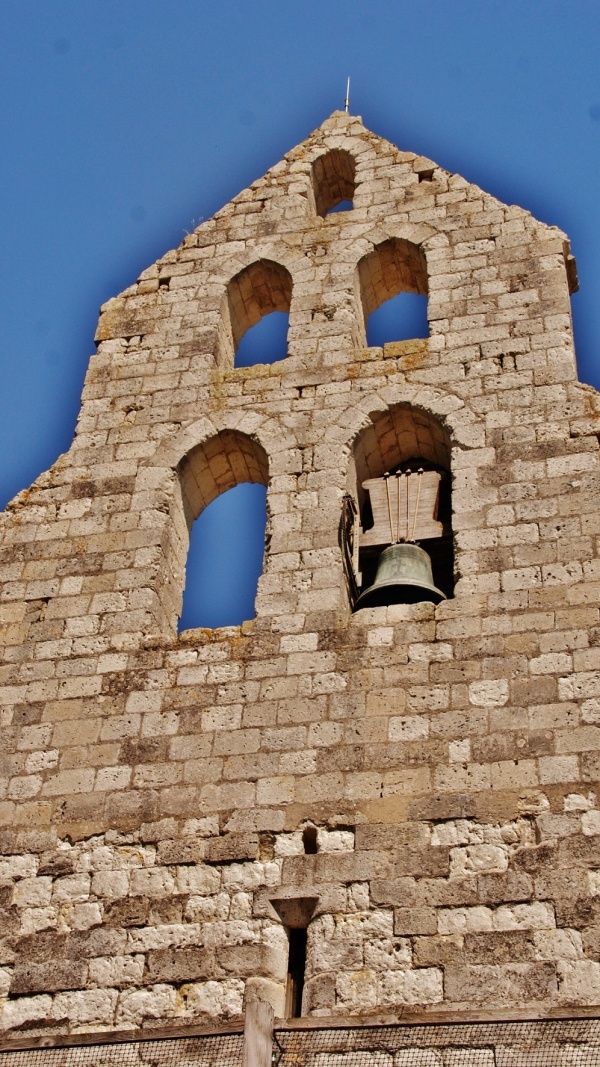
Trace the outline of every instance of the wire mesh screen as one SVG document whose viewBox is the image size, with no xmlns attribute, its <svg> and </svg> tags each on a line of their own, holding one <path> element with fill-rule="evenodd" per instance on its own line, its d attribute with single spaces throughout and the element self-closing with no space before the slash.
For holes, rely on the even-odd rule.
<svg viewBox="0 0 600 1067">
<path fill-rule="evenodd" d="M 0 1067 L 242 1067 L 243 1034 L 225 1034 L 122 1042 L 48 1048 L 37 1048 L 0 1052 Z"/>
<path fill-rule="evenodd" d="M 274 1034 L 275 1067 L 600 1067 L 600 1019 L 526 1022 L 412 1026 L 386 1026 L 309 1030 L 276 1030 Z"/>
<path fill-rule="evenodd" d="M 371 1026 L 312 1029 L 275 1029 L 273 1036 L 272 1067 L 600 1067 L 600 1019 L 571 1019 L 531 1022 Z M 230 1034 L 193 1036 L 0 1051 L 0 1067 L 242 1067 L 243 1034 Z"/>
</svg>

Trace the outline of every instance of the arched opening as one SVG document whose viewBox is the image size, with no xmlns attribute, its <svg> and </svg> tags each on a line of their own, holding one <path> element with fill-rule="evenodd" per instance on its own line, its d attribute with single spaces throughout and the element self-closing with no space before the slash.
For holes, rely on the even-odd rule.
<svg viewBox="0 0 600 1067">
<path fill-rule="evenodd" d="M 385 343 L 415 338 L 428 337 L 427 299 L 425 295 L 403 292 L 381 304 L 369 317 L 366 324 L 366 338 L 368 347 L 382 347 Z"/>
<path fill-rule="evenodd" d="M 374 414 L 371 423 L 359 436 L 355 444 L 348 482 L 348 496 L 351 506 L 346 512 L 354 517 L 342 524 L 343 536 L 351 545 L 344 544 L 344 553 L 352 602 L 372 586 L 382 573 L 378 569 L 383 551 L 393 544 L 416 545 L 424 550 L 431 561 L 432 585 L 446 597 L 453 596 L 454 580 L 450 464 L 450 443 L 445 429 L 432 415 L 409 405 L 399 405 L 383 413 Z M 419 585 L 408 594 L 380 601 L 389 603 L 436 599 L 432 596 L 419 595 Z"/>
<path fill-rule="evenodd" d="M 179 626 L 180 630 L 195 628 L 216 628 L 240 624 L 253 617 L 257 586 L 263 563 L 266 519 L 266 489 L 261 485 L 242 483 L 220 495 L 207 506 L 194 523 L 191 529 L 181 618 Z"/>
<path fill-rule="evenodd" d="M 360 260 L 357 269 L 357 282 L 364 319 L 366 340 L 368 345 L 380 345 L 384 343 L 428 336 L 427 307 L 428 282 L 425 255 L 420 247 L 404 239 L 392 238 L 381 243 Z"/>
<path fill-rule="evenodd" d="M 289 322 L 289 315 L 279 311 L 273 311 L 262 318 L 242 336 L 235 354 L 235 367 L 247 367 L 259 364 L 271 364 L 287 357 L 287 338 Z"/>
<path fill-rule="evenodd" d="M 355 191 L 355 162 L 352 156 L 347 151 L 340 149 L 333 149 L 315 160 L 312 169 L 312 180 L 316 211 L 319 216 L 323 217 L 336 210 L 352 210 Z"/>
<path fill-rule="evenodd" d="M 331 215 L 342 212 L 349 211 L 353 209 L 353 200 L 339 200 L 327 213 L 327 215 Z"/>
<path fill-rule="evenodd" d="M 268 464 L 266 454 L 261 446 L 242 433 L 227 430 L 192 450 L 179 465 L 182 510 L 188 537 L 180 552 L 182 577 L 185 567 L 186 579 L 178 630 L 202 627 L 213 628 L 237 624 L 254 616 L 254 599 L 264 557 Z"/>
<path fill-rule="evenodd" d="M 249 366 L 255 363 L 270 363 L 287 356 L 287 331 L 292 293 L 292 278 L 286 268 L 271 260 L 261 259 L 249 265 L 232 279 L 227 290 L 227 305 L 236 366 Z M 246 340 L 246 336 L 259 323 L 259 328 L 254 338 Z M 271 321 L 264 324 L 265 316 Z"/>
</svg>

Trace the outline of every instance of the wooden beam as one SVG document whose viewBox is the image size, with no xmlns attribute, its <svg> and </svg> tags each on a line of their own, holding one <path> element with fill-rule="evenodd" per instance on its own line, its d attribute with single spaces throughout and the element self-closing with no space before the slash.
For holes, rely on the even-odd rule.
<svg viewBox="0 0 600 1067">
<path fill-rule="evenodd" d="M 229 1023 L 217 1022 L 211 1025 L 190 1025 L 177 1028 L 165 1028 L 92 1032 L 64 1034 L 47 1034 L 14 1038 L 4 1036 L 0 1041 L 0 1051 L 12 1051 L 32 1049 L 63 1047 L 78 1047 L 92 1045 L 119 1044 L 213 1036 L 226 1036 L 230 1034 L 242 1034 L 244 1030 L 243 1018 L 239 1017 Z"/>
<path fill-rule="evenodd" d="M 251 1002 L 246 1006 L 242 1067 L 271 1067 L 273 1035 L 273 1019 L 274 1015 L 272 1006 L 266 1002 L 257 1000 Z"/>
</svg>

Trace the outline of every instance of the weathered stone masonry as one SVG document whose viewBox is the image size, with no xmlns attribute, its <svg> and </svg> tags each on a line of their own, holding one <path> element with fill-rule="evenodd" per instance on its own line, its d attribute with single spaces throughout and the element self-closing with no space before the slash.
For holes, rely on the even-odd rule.
<svg viewBox="0 0 600 1067">
<path fill-rule="evenodd" d="M 103 308 L 73 447 L 2 515 L 1 677 L 2 712 L 0 986 L 3 1031 L 66 1032 L 178 1025 L 240 1015 L 245 999 L 266 998 L 283 1015 L 291 913 L 309 925 L 303 1013 L 319 1015 L 447 1011 L 554 1008 L 600 1004 L 600 695 L 598 395 L 576 379 L 569 299 L 575 268 L 565 236 L 425 160 L 371 135 L 358 119 L 336 112 L 312 136 Z M 339 536 L 343 496 L 411 455 L 424 455 L 451 470 L 455 594 L 442 604 L 403 605 L 351 613 Z M 219 492 L 248 479 L 268 485 L 268 537 L 254 620 L 238 628 L 177 634 L 189 523 Z M 400 289 L 428 293 L 430 338 L 366 348 L 364 316 Z M 234 344 L 262 314 L 290 308 L 289 357 L 274 365 L 234 368 Z M 354 198 L 352 211 L 325 214 L 339 198 Z M 316 850 L 307 855 L 305 828 L 316 827 Z"/>
</svg>

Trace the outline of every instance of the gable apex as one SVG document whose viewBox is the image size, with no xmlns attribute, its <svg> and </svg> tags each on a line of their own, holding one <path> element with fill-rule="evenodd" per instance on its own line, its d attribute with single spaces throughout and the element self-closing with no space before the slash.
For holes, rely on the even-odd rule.
<svg viewBox="0 0 600 1067">
<path fill-rule="evenodd" d="M 207 280 L 203 301 L 221 300 L 231 280 L 253 261 L 270 260 L 289 270 L 319 246 L 323 256 L 332 253 L 342 239 L 350 255 L 363 256 L 384 240 L 414 240 L 414 233 L 427 234 L 427 240 L 451 246 L 462 232 L 460 246 L 477 252 L 497 250 L 498 242 L 511 244 L 519 233 L 547 242 L 548 249 L 566 265 L 570 292 L 577 288 L 576 269 L 566 236 L 559 230 L 535 220 L 527 210 L 505 204 L 459 175 L 451 173 L 425 156 L 402 149 L 365 127 L 360 117 L 336 110 L 260 177 L 243 190 L 140 275 L 137 282 L 103 306 L 96 341 L 125 336 L 146 335 L 165 328 L 162 301 L 181 300 L 195 285 Z M 343 201 L 352 204 L 352 212 L 331 213 Z M 159 289 L 158 306 L 154 295 Z"/>
<path fill-rule="evenodd" d="M 335 110 L 303 140 L 289 150 L 261 176 L 256 179 L 215 213 L 214 220 L 220 219 L 250 200 L 272 199 L 280 189 L 286 195 L 303 195 L 311 202 L 309 183 L 302 190 L 296 182 L 310 182 L 314 165 L 319 156 L 335 151 L 342 151 L 352 157 L 357 167 L 356 185 L 370 184 L 386 165 L 394 169 L 388 175 L 391 194 L 403 201 L 411 184 L 433 183 L 432 191 L 453 196 L 461 190 L 465 196 L 475 201 L 484 198 L 486 203 L 502 211 L 506 218 L 528 220 L 525 224 L 529 231 L 536 229 L 555 235 L 565 242 L 566 254 L 572 263 L 567 237 L 556 227 L 536 219 L 525 209 L 518 205 L 505 203 L 458 173 L 450 171 L 432 159 L 410 149 L 403 148 L 365 126 L 361 116 L 349 114 L 342 110 Z M 202 233 L 212 219 L 201 224 L 194 233 Z M 183 246 L 195 243 L 191 234 L 182 242 Z M 444 215 L 436 204 L 436 217 L 441 220 Z M 570 266 L 570 276 L 575 279 L 576 271 Z M 576 280 L 570 290 L 575 291 Z"/>
</svg>

